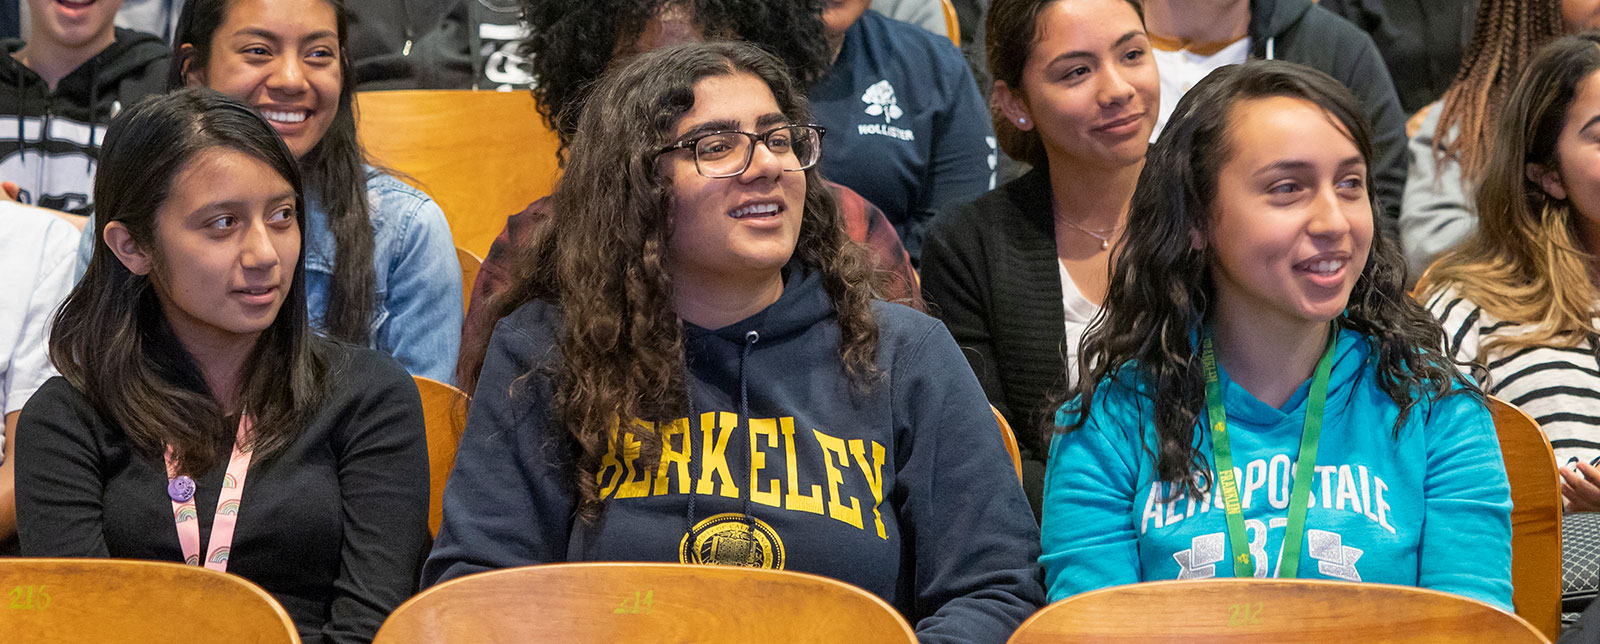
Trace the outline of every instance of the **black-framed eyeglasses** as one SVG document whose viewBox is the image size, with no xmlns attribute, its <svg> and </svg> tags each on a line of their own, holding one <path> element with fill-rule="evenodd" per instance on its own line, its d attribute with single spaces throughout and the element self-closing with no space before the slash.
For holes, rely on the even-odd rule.
<svg viewBox="0 0 1600 644">
<path fill-rule="evenodd" d="M 820 140 L 827 130 L 820 125 L 803 124 L 782 126 L 758 134 L 740 131 L 723 131 L 706 133 L 662 148 L 657 155 L 681 149 L 693 150 L 697 172 L 705 178 L 724 178 L 740 175 L 747 170 L 753 157 L 755 142 L 760 141 L 779 160 L 782 170 L 789 172 L 803 171 L 814 167 L 821 158 Z"/>
</svg>

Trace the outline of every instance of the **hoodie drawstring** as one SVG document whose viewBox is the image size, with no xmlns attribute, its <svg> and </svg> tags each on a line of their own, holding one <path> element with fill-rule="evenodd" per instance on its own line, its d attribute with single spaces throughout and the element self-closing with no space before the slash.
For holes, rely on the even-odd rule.
<svg viewBox="0 0 1600 644">
<path fill-rule="evenodd" d="M 686 511 L 685 534 L 690 534 L 695 526 L 697 485 L 701 475 L 701 463 L 694 453 L 694 434 L 700 423 L 692 397 L 688 355 L 686 351 L 684 375 L 684 394 L 688 420 L 684 445 L 689 463 L 690 479 L 688 485 L 689 493 Z M 751 351 L 760 338 L 759 333 L 753 330 L 745 334 L 739 362 L 739 402 L 738 429 L 743 436 L 749 437 L 749 419 L 748 388 L 746 368 Z M 743 518 L 749 532 L 753 535 L 755 531 L 753 513 L 753 494 L 740 484 Z M 747 445 L 745 471 L 750 472 L 752 465 L 754 444 Z"/>
<path fill-rule="evenodd" d="M 748 423 L 750 416 L 748 401 L 748 388 L 745 368 L 752 348 L 759 339 L 759 333 L 753 330 L 745 333 L 745 342 L 741 355 L 739 365 L 740 400 L 739 425 L 740 436 L 750 438 Z M 749 479 L 743 487 L 743 510 L 744 520 L 753 535 L 754 529 L 754 521 L 752 516 L 753 498 L 752 491 L 748 489 Z M 754 443 L 751 439 L 746 450 L 746 472 L 751 472 L 754 447 Z"/>
<path fill-rule="evenodd" d="M 98 121 L 98 108 L 99 68 L 100 64 L 97 57 L 92 63 L 90 79 L 90 107 L 89 111 L 90 117 L 88 133 L 90 147 L 99 148 L 96 139 L 96 128 Z M 86 176 L 93 176 L 96 164 L 94 160 L 98 158 L 97 154 L 91 156 L 91 160 L 85 164 Z"/>
<path fill-rule="evenodd" d="M 687 351 L 683 375 L 685 404 L 688 416 L 686 424 L 684 448 L 689 465 L 688 497 L 684 533 L 691 534 L 696 516 L 696 486 L 701 474 L 701 461 L 694 457 L 694 435 L 699 425 L 699 415 L 692 400 L 690 372 Z"/>
<path fill-rule="evenodd" d="M 18 158 L 22 159 L 25 152 L 26 144 L 24 111 L 19 104 L 19 108 L 15 114 L 16 125 L 17 129 L 17 150 Z M 15 74 L 15 93 L 19 98 L 19 103 L 23 104 L 27 101 L 23 94 L 24 89 L 23 82 L 23 74 Z"/>
</svg>

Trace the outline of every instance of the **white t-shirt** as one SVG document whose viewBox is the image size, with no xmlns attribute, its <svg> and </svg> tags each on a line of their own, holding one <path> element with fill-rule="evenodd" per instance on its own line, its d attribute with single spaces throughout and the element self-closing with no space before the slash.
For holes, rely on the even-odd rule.
<svg viewBox="0 0 1600 644">
<path fill-rule="evenodd" d="M 1080 353 L 1080 346 L 1088 325 L 1100 311 L 1101 307 L 1086 299 L 1077 288 L 1064 264 L 1058 260 L 1058 270 L 1061 283 L 1063 309 L 1065 314 L 1065 344 L 1068 380 L 1068 386 L 1075 384 L 1077 380 L 1078 357 Z"/>
<path fill-rule="evenodd" d="M 1187 91 L 1213 71 L 1227 65 L 1244 63 L 1248 58 L 1252 39 L 1247 36 L 1230 44 L 1213 54 L 1206 56 L 1195 54 L 1186 50 L 1170 51 L 1157 48 L 1151 48 L 1160 78 L 1161 97 L 1158 121 L 1151 135 L 1151 143 L 1156 140 L 1171 116 L 1178 102 Z"/>
<path fill-rule="evenodd" d="M 0 200 L 0 281 L 0 408 L 6 414 L 18 411 L 44 381 L 57 374 L 48 357 L 47 335 L 54 313 L 73 287 L 79 231 L 65 221 L 44 211 Z"/>
</svg>

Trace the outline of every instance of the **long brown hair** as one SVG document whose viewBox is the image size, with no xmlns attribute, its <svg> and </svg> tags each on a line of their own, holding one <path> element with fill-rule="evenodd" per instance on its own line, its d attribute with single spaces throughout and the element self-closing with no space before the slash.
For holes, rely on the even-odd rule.
<svg viewBox="0 0 1600 644">
<path fill-rule="evenodd" d="M 1461 165 L 1463 178 L 1470 183 L 1476 182 L 1482 173 L 1506 93 L 1540 47 L 1562 34 L 1561 0 L 1479 0 L 1472 38 L 1462 58 L 1455 80 L 1441 98 L 1441 114 L 1433 134 L 1435 162 L 1453 159 Z"/>
<path fill-rule="evenodd" d="M 1478 231 L 1438 261 L 1430 273 L 1429 297 L 1449 287 L 1501 320 L 1537 326 L 1531 333 L 1494 335 L 1485 342 L 1485 350 L 1507 351 L 1537 345 L 1575 345 L 1598 330 L 1592 320 L 1599 297 L 1589 266 L 1598 249 L 1586 249 L 1575 234 L 1574 223 L 1585 215 L 1577 212 L 1570 201 L 1553 198 L 1525 175 L 1529 163 L 1552 170 L 1557 168 L 1556 148 L 1579 84 L 1600 70 L 1600 33 L 1561 37 L 1538 54 L 1509 97 L 1477 193 Z"/>
<path fill-rule="evenodd" d="M 170 193 L 172 180 L 190 161 L 209 150 L 221 148 L 248 154 L 274 169 L 295 189 L 295 216 L 303 235 L 305 223 L 298 166 L 279 136 L 255 110 L 230 97 L 198 87 L 146 99 L 113 121 L 106 135 L 95 180 L 95 249 L 86 271 L 52 324 L 49 356 L 64 377 L 89 399 L 99 417 L 118 426 L 145 455 L 158 458 L 170 445 L 181 471 L 198 474 L 210 470 L 227 456 L 236 434 L 223 409 L 208 389 L 193 358 L 173 334 L 157 297 L 163 256 L 155 238 L 159 209 Z M 291 286 L 275 319 L 260 336 L 242 368 L 238 402 L 254 418 L 253 452 L 264 459 L 292 442 L 320 405 L 328 379 L 328 365 L 314 350 L 317 341 L 307 326 L 303 243 Z M 104 228 L 114 221 L 126 227 L 135 243 L 152 254 L 157 269 L 147 276 L 132 274 L 105 246 Z"/>
<path fill-rule="evenodd" d="M 695 84 L 708 77 L 747 73 L 763 79 L 790 122 L 806 123 L 808 108 L 778 59 L 747 43 L 718 42 L 675 45 L 647 53 L 602 78 L 588 99 L 570 149 L 571 156 L 551 199 L 553 213 L 513 265 L 513 287 L 489 302 L 488 325 L 535 298 L 550 301 L 560 308 L 559 363 L 554 367 L 558 416 L 573 442 L 574 473 L 582 518 L 596 518 L 602 503 L 595 475 L 620 418 L 660 421 L 687 415 L 683 326 L 672 306 L 672 278 L 667 269 L 673 187 L 658 171 L 655 158 L 662 146 L 670 144 L 677 123 L 695 104 Z M 876 374 L 878 328 L 871 309 L 870 274 L 863 253 L 847 238 L 836 199 L 815 168 L 806 171 L 805 207 L 793 261 L 821 274 L 840 328 L 840 359 L 858 384 L 870 383 Z M 467 335 L 481 340 L 465 348 L 458 378 L 470 392 L 475 386 L 490 334 L 487 329 Z M 661 436 L 644 431 L 644 459 L 659 458 Z"/>
<path fill-rule="evenodd" d="M 348 26 L 350 14 L 343 0 L 324 0 L 334 9 L 341 76 L 340 96 L 334 119 L 320 141 L 298 160 L 306 181 L 307 194 L 325 211 L 327 224 L 334 237 L 334 267 L 321 326 L 329 336 L 362 346 L 369 344 L 375 291 L 374 242 L 366 185 L 368 173 L 366 156 L 357 138 L 354 96 L 356 81 L 348 50 Z M 214 37 L 236 0 L 188 0 L 183 7 L 174 37 L 175 51 L 169 74 L 169 90 L 184 86 L 185 69 L 206 69 Z M 193 45 L 193 51 L 185 56 L 182 45 Z"/>
</svg>

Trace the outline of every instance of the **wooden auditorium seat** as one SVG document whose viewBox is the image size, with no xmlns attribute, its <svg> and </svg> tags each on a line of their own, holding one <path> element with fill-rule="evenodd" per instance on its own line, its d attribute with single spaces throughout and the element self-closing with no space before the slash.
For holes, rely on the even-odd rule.
<svg viewBox="0 0 1600 644">
<path fill-rule="evenodd" d="M 452 470 L 461 437 L 464 430 L 469 399 L 467 394 L 454 386 L 422 376 L 413 376 L 422 401 L 428 447 L 430 478 L 429 520 L 430 534 L 436 537 L 442 521 L 442 496 L 445 485 Z"/>
<path fill-rule="evenodd" d="M 1014 433 L 1008 421 L 998 409 L 991 405 L 991 409 L 1001 431 L 1004 444 L 1016 470 L 1020 483 L 1022 480 L 1022 470 L 1019 445 Z"/>
<path fill-rule="evenodd" d="M 1139 583 L 1091 591 L 1051 604 L 1023 623 L 1008 644 L 1144 644 L 1150 642 L 1183 642 L 1187 644 L 1317 644 L 1336 642 L 1411 644 L 1548 644 L 1549 640 L 1522 618 L 1488 604 L 1449 593 L 1405 586 L 1320 580 L 1237 579 L 1228 578 Z"/>
<path fill-rule="evenodd" d="M 1557 466 L 1551 444 L 1536 422 L 1519 408 L 1491 396 L 1488 400 L 1510 484 L 1512 501 L 1512 569 L 1513 603 L 1516 612 L 1553 641 L 1559 636 L 1562 583 L 1562 555 L 1561 534 L 1563 503 L 1558 484 Z"/>
<path fill-rule="evenodd" d="M 0 603 L 0 641 L 33 644 L 144 644 L 160 642 L 216 642 L 262 644 L 300 644 L 296 628 L 286 611 L 269 593 L 242 577 L 178 563 L 120 559 L 56 559 L 0 558 Z"/>
<path fill-rule="evenodd" d="M 466 249 L 457 246 L 456 251 L 458 262 L 461 268 L 463 289 L 462 300 L 464 308 L 469 308 L 471 295 L 475 284 L 476 277 L 480 270 L 483 261 L 481 257 Z"/>
<path fill-rule="evenodd" d="M 558 137 L 542 122 L 530 93 L 462 90 L 391 90 L 357 92 L 358 135 L 372 161 L 410 176 L 402 177 L 428 193 L 440 206 L 450 224 L 455 244 L 483 258 L 510 215 L 519 212 L 535 199 L 549 194 L 559 174 L 557 159 Z"/>
<path fill-rule="evenodd" d="M 842 581 L 803 573 L 751 568 L 660 563 L 565 563 L 491 571 L 448 581 L 427 590 L 399 607 L 381 628 L 373 644 L 417 644 L 441 642 L 514 642 L 530 644 L 584 642 L 731 642 L 761 644 L 835 644 L 843 642 L 882 644 L 915 644 L 913 630 L 893 607 L 878 597 Z"/>
<path fill-rule="evenodd" d="M 953 4 L 952 0 L 941 0 L 942 9 L 947 35 L 956 47 L 959 49 L 961 45 L 961 41 L 959 21 L 959 17 Z"/>
</svg>

